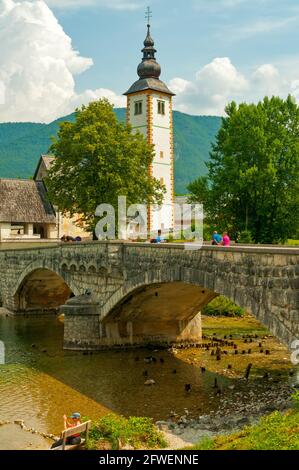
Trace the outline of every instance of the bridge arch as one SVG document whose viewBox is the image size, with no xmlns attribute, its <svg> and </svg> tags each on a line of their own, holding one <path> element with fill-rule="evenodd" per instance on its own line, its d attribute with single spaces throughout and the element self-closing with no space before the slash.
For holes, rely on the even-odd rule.
<svg viewBox="0 0 299 470">
<path fill-rule="evenodd" d="M 223 295 L 258 317 L 259 307 L 259 299 L 249 296 L 244 296 L 244 290 L 240 284 L 240 291 L 237 285 L 224 281 L 223 278 L 218 281 L 216 276 L 210 276 L 204 271 L 176 267 L 172 269 L 146 271 L 131 279 L 125 281 L 122 286 L 115 291 L 109 298 L 105 300 L 101 308 L 101 320 L 107 320 L 116 309 L 121 305 L 127 303 L 128 299 L 140 294 L 144 290 L 156 292 L 155 289 L 165 286 L 170 287 L 173 285 L 177 287 L 182 286 L 186 292 L 193 293 L 196 299 L 194 302 L 195 312 L 199 305 L 202 308 L 219 295 Z M 175 289 L 172 289 L 172 296 L 176 299 L 176 294 Z"/>
<path fill-rule="evenodd" d="M 232 282 L 230 271 L 224 272 L 217 276 L 217 273 L 210 273 L 200 269 L 174 267 L 170 269 L 162 269 L 146 271 L 127 281 L 102 303 L 100 318 L 103 326 L 102 330 L 105 341 L 112 343 L 126 343 L 150 341 L 155 339 L 163 341 L 163 336 L 170 341 L 178 341 L 188 339 L 192 342 L 199 339 L 201 335 L 201 311 L 209 302 L 219 295 L 223 295 L 251 313 L 279 339 L 281 327 L 277 319 L 271 312 L 271 308 L 267 310 L 267 300 L 263 291 L 249 288 L 245 291 L 243 285 Z M 266 306 L 262 310 L 261 305 Z"/>
<path fill-rule="evenodd" d="M 33 263 L 26 268 L 16 283 L 13 295 L 14 310 L 20 312 L 55 311 L 68 300 L 71 296 L 80 294 L 74 284 L 65 278 L 65 273 L 61 272 L 51 266 L 42 265 Z"/>
</svg>

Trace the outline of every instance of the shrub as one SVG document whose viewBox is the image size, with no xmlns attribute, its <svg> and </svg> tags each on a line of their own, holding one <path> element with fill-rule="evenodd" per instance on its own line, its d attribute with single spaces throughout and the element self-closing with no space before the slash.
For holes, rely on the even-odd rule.
<svg viewBox="0 0 299 470">
<path fill-rule="evenodd" d="M 203 229 L 203 237 L 204 241 L 210 242 L 212 239 L 214 229 L 208 225 L 206 224 L 204 224 Z"/>
<path fill-rule="evenodd" d="M 109 441 L 113 449 L 118 449 L 120 441 L 123 445 L 128 444 L 137 449 L 140 448 L 162 448 L 166 446 L 166 443 L 162 435 L 154 425 L 152 419 L 145 417 L 131 417 L 127 419 L 125 417 L 109 414 L 102 418 L 92 426 L 89 437 L 88 448 L 90 450 L 94 450 L 99 448 L 99 444 L 101 440 Z"/>
<path fill-rule="evenodd" d="M 245 310 L 238 306 L 227 298 L 223 296 L 219 296 L 212 301 L 204 308 L 202 312 L 204 315 L 215 316 L 240 317 L 244 316 Z"/>
<path fill-rule="evenodd" d="M 249 230 L 245 230 L 241 232 L 238 241 L 240 243 L 248 244 L 252 244 L 254 243 L 251 232 Z"/>
</svg>

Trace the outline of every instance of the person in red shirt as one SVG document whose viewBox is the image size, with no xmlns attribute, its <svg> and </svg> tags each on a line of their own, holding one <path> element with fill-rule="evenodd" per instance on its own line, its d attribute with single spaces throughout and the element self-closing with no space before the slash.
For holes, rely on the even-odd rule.
<svg viewBox="0 0 299 470">
<path fill-rule="evenodd" d="M 65 415 L 63 416 L 64 424 L 64 430 L 78 426 L 81 424 L 81 417 L 80 413 L 75 412 L 68 418 L 72 421 L 69 421 L 67 416 Z M 67 440 L 66 444 L 69 445 L 76 445 L 80 444 L 81 440 L 81 438 L 80 434 L 75 434 L 74 432 L 74 435 L 68 437 Z M 54 443 L 51 448 L 53 449 L 53 448 L 61 446 L 63 442 L 63 439 L 60 439 Z"/>
<path fill-rule="evenodd" d="M 228 232 L 224 232 L 223 234 L 222 243 L 223 246 L 229 247 L 231 242 L 230 243 L 230 238 L 228 234 L 226 233 Z"/>
</svg>

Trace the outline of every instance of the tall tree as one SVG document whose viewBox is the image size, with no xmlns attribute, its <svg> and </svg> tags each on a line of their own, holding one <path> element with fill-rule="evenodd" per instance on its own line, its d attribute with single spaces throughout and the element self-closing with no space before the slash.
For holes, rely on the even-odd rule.
<svg viewBox="0 0 299 470">
<path fill-rule="evenodd" d="M 105 98 L 76 110 L 76 118 L 74 123 L 66 122 L 62 123 L 58 135 L 49 151 L 57 157 L 51 168 L 47 181 L 47 186 L 51 202 L 58 207 L 61 212 L 73 215 L 78 214 L 91 231 L 96 225 L 95 209 L 102 203 L 111 204 L 117 212 L 118 196 L 126 196 L 128 204 L 144 203 L 149 204 L 162 202 L 164 187 L 150 175 L 149 167 L 154 157 L 154 150 L 140 133 L 135 134 L 130 127 L 118 121 L 113 111 L 113 107 Z"/>
<path fill-rule="evenodd" d="M 246 230 L 250 231 L 255 242 L 260 243 L 271 243 L 282 242 L 292 237 L 299 227 L 299 108 L 291 96 L 285 100 L 277 97 L 267 98 L 257 104 L 237 104 L 233 102 L 226 107 L 227 116 L 222 119 L 222 126 L 219 131 L 208 162 L 208 177 L 201 177 L 189 185 L 191 202 L 199 201 L 204 204 L 209 220 L 223 230 L 229 230 L 234 234 Z"/>
</svg>

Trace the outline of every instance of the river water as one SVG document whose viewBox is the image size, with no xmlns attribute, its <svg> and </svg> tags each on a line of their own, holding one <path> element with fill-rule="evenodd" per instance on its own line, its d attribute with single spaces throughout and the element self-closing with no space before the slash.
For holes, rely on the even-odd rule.
<svg viewBox="0 0 299 470">
<path fill-rule="evenodd" d="M 216 377 L 220 387 L 226 387 L 237 382 L 235 378 L 214 372 L 201 372 L 200 366 L 202 362 L 187 360 L 168 351 L 150 352 L 145 350 L 102 352 L 85 355 L 81 352 L 63 351 L 63 323 L 55 317 L 40 316 L 27 318 L 21 317 L 17 318 L 0 315 L 0 339 L 5 343 L 6 353 L 6 364 L 0 366 L 0 421 L 24 420 L 26 425 L 41 432 L 59 434 L 62 427 L 62 416 L 77 411 L 94 420 L 109 412 L 113 412 L 127 416 L 149 416 L 157 420 L 166 419 L 172 411 L 182 415 L 187 407 L 190 414 L 199 415 L 216 409 L 220 406 L 219 401 L 215 402 L 213 386 Z M 144 363 L 144 358 L 149 355 L 154 355 L 157 361 L 151 364 Z M 143 384 L 147 378 L 155 379 L 156 385 L 148 387 Z M 192 393 L 186 394 L 184 386 L 188 383 L 192 384 Z M 288 369 L 292 366 L 288 363 L 283 380 L 288 380 Z M 201 352 L 193 351 L 193 357 Z M 144 376 L 144 371 L 148 371 L 148 377 Z"/>
</svg>

